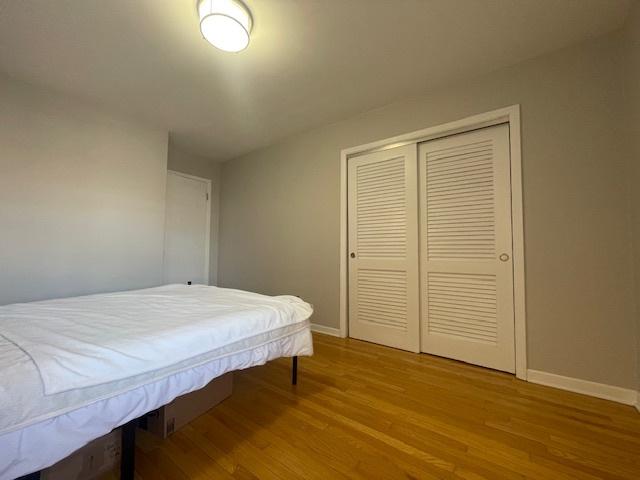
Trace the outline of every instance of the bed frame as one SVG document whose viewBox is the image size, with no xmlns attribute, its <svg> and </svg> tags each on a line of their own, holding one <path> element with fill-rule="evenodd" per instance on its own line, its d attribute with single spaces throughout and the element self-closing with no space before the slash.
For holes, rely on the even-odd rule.
<svg viewBox="0 0 640 480">
<path fill-rule="evenodd" d="M 120 480 L 134 480 L 135 464 L 135 435 L 138 424 L 142 417 L 131 420 L 122 426 L 121 450 L 122 452 L 121 458 L 120 475 Z M 292 385 L 297 385 L 298 356 L 292 356 L 292 362 L 291 381 Z M 18 478 L 17 480 L 40 480 L 42 472 L 38 471 Z"/>
</svg>

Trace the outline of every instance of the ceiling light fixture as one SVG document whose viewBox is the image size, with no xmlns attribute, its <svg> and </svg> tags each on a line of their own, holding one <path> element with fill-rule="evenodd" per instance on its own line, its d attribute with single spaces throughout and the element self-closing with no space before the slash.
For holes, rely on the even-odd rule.
<svg viewBox="0 0 640 480">
<path fill-rule="evenodd" d="M 199 0 L 198 9 L 200 20 L 200 29 L 202 34 L 207 41 L 219 49 L 229 52 L 238 52 L 243 50 L 249 45 L 252 22 L 250 11 L 238 0 Z"/>
</svg>

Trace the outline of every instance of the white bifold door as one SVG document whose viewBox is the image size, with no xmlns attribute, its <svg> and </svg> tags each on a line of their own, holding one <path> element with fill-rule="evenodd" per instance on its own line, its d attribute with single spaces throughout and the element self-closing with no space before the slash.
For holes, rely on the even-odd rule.
<svg viewBox="0 0 640 480">
<path fill-rule="evenodd" d="M 352 337 L 416 352 L 420 351 L 419 316 L 418 209 L 416 144 L 350 158 L 348 165 L 349 282 L 349 330 Z"/>
<path fill-rule="evenodd" d="M 509 372 L 515 372 L 515 365 L 509 129 L 505 124 L 350 158 L 348 166 L 349 266 L 349 334 L 354 337 L 412 351 L 421 351 Z"/>
<path fill-rule="evenodd" d="M 422 143 L 419 147 L 419 171 L 421 226 L 421 283 L 422 351 L 513 373 L 515 368 L 511 213 L 509 127 L 505 124 Z"/>
</svg>

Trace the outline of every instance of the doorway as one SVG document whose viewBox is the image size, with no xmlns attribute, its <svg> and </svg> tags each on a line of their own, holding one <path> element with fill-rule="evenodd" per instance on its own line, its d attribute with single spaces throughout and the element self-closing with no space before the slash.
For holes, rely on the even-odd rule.
<svg viewBox="0 0 640 480">
<path fill-rule="evenodd" d="M 168 170 L 167 179 L 165 233 L 164 262 L 164 283 L 180 283 L 209 284 L 209 268 L 211 200 L 211 181 L 206 179 Z"/>
</svg>

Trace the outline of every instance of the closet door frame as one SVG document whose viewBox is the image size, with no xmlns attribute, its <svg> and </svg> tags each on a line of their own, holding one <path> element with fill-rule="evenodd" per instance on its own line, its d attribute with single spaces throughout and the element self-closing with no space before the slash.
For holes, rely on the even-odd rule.
<svg viewBox="0 0 640 480">
<path fill-rule="evenodd" d="M 507 107 L 464 118 L 459 120 L 359 146 L 348 148 L 341 151 L 341 176 L 340 261 L 340 328 L 332 332 L 342 337 L 348 337 L 348 203 L 347 192 L 348 180 L 348 159 L 364 154 L 410 144 L 414 144 L 476 129 L 505 123 L 509 123 L 511 180 L 511 209 L 513 241 L 514 310 L 516 378 L 527 380 L 527 358 L 524 237 L 522 178 L 521 143 L 520 104 Z"/>
</svg>

